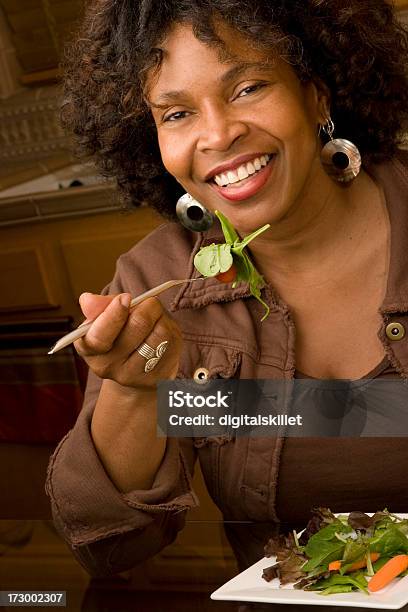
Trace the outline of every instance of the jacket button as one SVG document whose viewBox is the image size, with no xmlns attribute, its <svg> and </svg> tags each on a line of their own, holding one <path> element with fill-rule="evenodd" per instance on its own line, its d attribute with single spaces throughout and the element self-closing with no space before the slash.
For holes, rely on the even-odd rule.
<svg viewBox="0 0 408 612">
<path fill-rule="evenodd" d="M 210 373 L 208 369 L 207 369 L 203 367 L 196 369 L 193 376 L 195 382 L 199 384 L 203 384 L 207 382 L 209 378 Z"/>
<path fill-rule="evenodd" d="M 386 327 L 386 334 L 388 338 L 392 341 L 398 341 L 404 338 L 405 334 L 405 329 L 404 327 L 401 323 L 397 322 L 390 322 Z"/>
</svg>

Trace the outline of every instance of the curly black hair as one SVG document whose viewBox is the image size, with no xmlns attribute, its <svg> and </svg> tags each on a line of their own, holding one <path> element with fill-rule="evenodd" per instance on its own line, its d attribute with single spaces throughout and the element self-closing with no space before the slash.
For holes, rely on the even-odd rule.
<svg viewBox="0 0 408 612">
<path fill-rule="evenodd" d="M 401 143 L 402 135 L 407 126 L 408 102 L 408 33 L 398 21 L 390 4 L 385 0 L 120 0 L 119 0 L 91 0 L 79 31 L 66 53 L 64 99 L 62 110 L 62 123 L 76 135 L 79 154 L 94 157 L 103 175 L 116 178 L 119 189 L 127 203 L 134 206 L 147 203 L 169 219 L 175 218 L 175 203 L 182 192 L 181 187 L 165 169 L 161 160 L 154 123 L 144 96 L 146 75 L 149 70 L 160 65 L 161 57 L 157 47 L 175 23 L 190 23 L 197 38 L 210 45 L 223 46 L 216 32 L 215 22 L 221 20 L 244 35 L 252 47 L 278 55 L 292 64 L 301 80 L 316 79 L 328 86 L 331 97 L 331 115 L 335 123 L 337 135 L 355 142 L 365 161 L 379 161 L 392 157 Z"/>
</svg>

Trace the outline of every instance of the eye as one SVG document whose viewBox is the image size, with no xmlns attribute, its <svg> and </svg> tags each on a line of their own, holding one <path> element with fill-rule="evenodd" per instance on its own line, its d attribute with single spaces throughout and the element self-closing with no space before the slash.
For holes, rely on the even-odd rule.
<svg viewBox="0 0 408 612">
<path fill-rule="evenodd" d="M 237 98 L 246 96 L 259 90 L 265 86 L 267 84 L 263 83 L 256 83 L 256 84 L 248 86 L 243 89 L 238 93 Z"/>
<path fill-rule="evenodd" d="M 188 115 L 187 111 L 178 111 L 167 115 L 163 118 L 163 122 L 176 121 L 183 119 Z"/>
</svg>

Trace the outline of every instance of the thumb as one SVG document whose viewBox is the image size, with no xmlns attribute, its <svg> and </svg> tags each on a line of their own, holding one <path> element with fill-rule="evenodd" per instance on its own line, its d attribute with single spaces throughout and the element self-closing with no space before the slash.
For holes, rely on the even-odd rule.
<svg viewBox="0 0 408 612">
<path fill-rule="evenodd" d="M 106 308 L 117 295 L 106 295 L 106 296 L 84 292 L 79 298 L 79 302 L 81 309 L 87 320 L 93 320 L 97 318 Z"/>
</svg>

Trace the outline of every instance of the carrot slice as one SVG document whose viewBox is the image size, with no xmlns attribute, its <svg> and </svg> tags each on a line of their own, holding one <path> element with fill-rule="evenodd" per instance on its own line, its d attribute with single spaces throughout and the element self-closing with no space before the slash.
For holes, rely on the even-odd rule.
<svg viewBox="0 0 408 612">
<path fill-rule="evenodd" d="M 367 565 L 367 557 L 364 557 L 358 561 L 354 562 L 348 571 L 350 571 L 350 572 L 365 568 Z M 371 562 L 375 562 L 379 559 L 380 555 L 378 552 L 371 552 L 370 555 Z"/>
<path fill-rule="evenodd" d="M 339 560 L 335 561 L 333 561 L 329 563 L 328 570 L 331 571 L 335 571 L 340 570 L 342 562 Z"/>
<path fill-rule="evenodd" d="M 363 557 L 363 558 L 353 563 L 347 571 L 350 572 L 356 571 L 356 570 L 365 568 L 367 565 L 367 557 Z M 340 570 L 342 565 L 342 561 L 338 560 L 339 561 L 334 561 L 330 563 L 328 567 L 329 571 L 336 571 Z M 370 555 L 371 561 L 374 562 L 378 560 L 381 555 L 377 552 L 371 552 Z"/>
<path fill-rule="evenodd" d="M 400 574 L 408 569 L 408 555 L 404 554 L 402 555 L 398 555 L 389 560 L 370 580 L 368 583 L 368 587 L 369 591 L 374 592 L 378 591 L 388 585 L 391 580 L 395 578 Z"/>
</svg>

